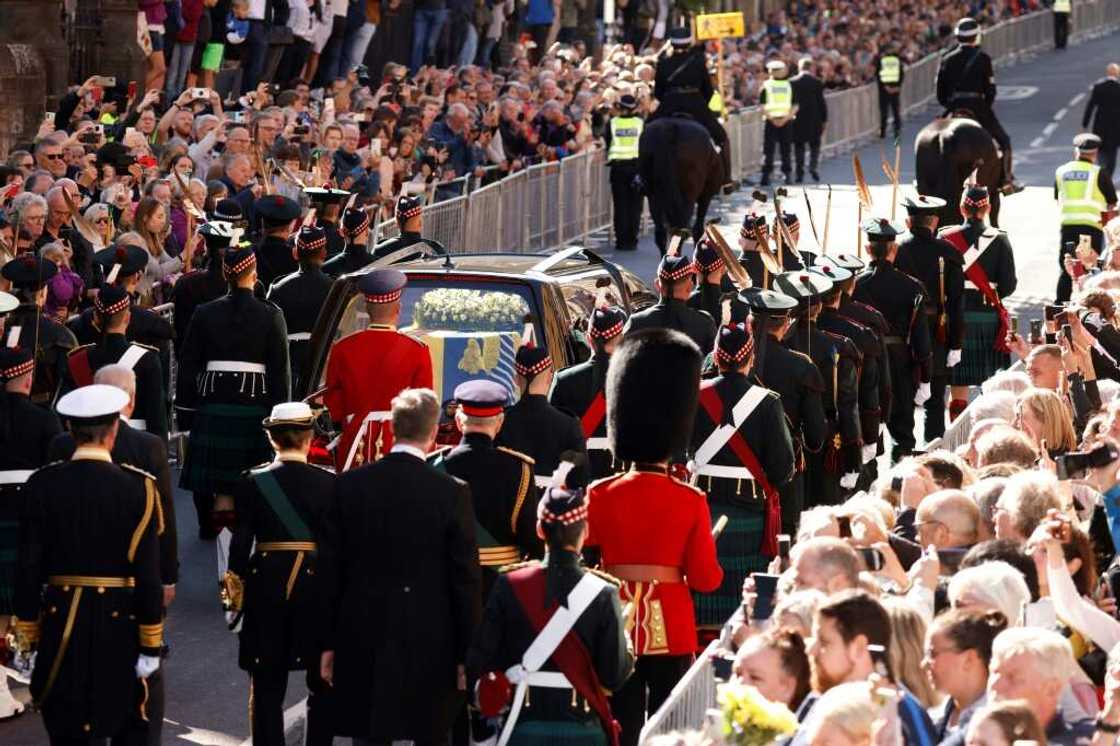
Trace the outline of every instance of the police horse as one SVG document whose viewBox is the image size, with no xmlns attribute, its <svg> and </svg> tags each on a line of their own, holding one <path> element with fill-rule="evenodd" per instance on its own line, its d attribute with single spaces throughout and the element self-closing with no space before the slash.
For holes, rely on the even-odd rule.
<svg viewBox="0 0 1120 746">
<path fill-rule="evenodd" d="M 940 217 L 940 225 L 960 224 L 962 220 L 959 207 L 964 182 L 975 169 L 977 184 L 988 188 L 991 204 L 990 223 L 998 227 L 1002 166 L 999 151 L 993 138 L 978 122 L 967 116 L 968 112 L 960 111 L 949 117 L 935 119 L 918 133 L 915 142 L 916 185 L 919 193 L 944 199 L 947 204 Z"/>
<path fill-rule="evenodd" d="M 655 229 L 655 241 L 661 254 L 665 253 L 669 233 L 673 230 L 691 230 L 695 241 L 703 234 L 706 215 L 711 201 L 726 180 L 720 157 L 708 131 L 704 126 L 686 115 L 672 115 L 649 122 L 644 128 L 639 141 L 639 168 Z"/>
</svg>

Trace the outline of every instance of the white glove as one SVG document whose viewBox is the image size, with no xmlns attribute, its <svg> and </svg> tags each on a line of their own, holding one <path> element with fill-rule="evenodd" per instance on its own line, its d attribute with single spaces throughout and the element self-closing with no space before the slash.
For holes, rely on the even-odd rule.
<svg viewBox="0 0 1120 746">
<path fill-rule="evenodd" d="M 931 398 L 931 385 L 928 381 L 920 384 L 914 398 L 914 403 L 919 406 L 922 405 Z"/>
<path fill-rule="evenodd" d="M 849 472 L 842 476 L 839 481 L 840 486 L 844 489 L 851 489 L 855 487 L 859 477 L 859 472 Z"/>
<path fill-rule="evenodd" d="M 135 668 L 136 674 L 138 678 L 146 679 L 159 669 L 160 665 L 160 658 L 157 656 L 152 656 L 141 654 L 138 658 Z"/>
<path fill-rule="evenodd" d="M 948 351 L 947 356 L 946 366 L 950 368 L 954 367 L 961 362 L 962 352 L 960 349 L 952 349 Z"/>
<path fill-rule="evenodd" d="M 243 611 L 227 611 L 225 614 L 225 618 L 227 625 L 231 632 L 236 634 L 240 632 L 243 624 Z"/>
<path fill-rule="evenodd" d="M 865 464 L 874 460 L 877 455 L 877 443 L 871 443 L 871 444 L 863 446 L 862 451 L 862 459 Z"/>
</svg>

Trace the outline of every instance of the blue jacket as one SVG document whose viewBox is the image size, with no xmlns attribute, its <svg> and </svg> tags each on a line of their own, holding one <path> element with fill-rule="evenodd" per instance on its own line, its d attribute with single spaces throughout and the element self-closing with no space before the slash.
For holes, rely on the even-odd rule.
<svg viewBox="0 0 1120 746">
<path fill-rule="evenodd" d="M 551 25 L 555 15 L 553 5 L 551 0 L 529 0 L 524 22 L 527 25 Z"/>
<path fill-rule="evenodd" d="M 471 173 L 475 166 L 475 159 L 471 148 L 462 135 L 454 133 L 443 119 L 434 123 L 428 131 L 428 137 L 442 147 L 447 148 L 449 155 L 445 165 L 453 169 L 457 178 Z"/>
</svg>

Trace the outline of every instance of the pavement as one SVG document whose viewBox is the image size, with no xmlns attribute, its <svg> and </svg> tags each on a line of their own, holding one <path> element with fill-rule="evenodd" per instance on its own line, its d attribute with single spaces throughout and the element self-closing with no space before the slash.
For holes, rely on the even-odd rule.
<svg viewBox="0 0 1120 746">
<path fill-rule="evenodd" d="M 1072 137 L 1079 132 L 1085 97 L 1091 84 L 1103 74 L 1105 64 L 1116 59 L 1117 35 L 1073 44 L 1067 52 L 1047 52 L 996 74 L 1001 93 L 995 108 L 1016 147 L 1016 175 L 1030 188 L 1004 201 L 1001 225 L 1009 232 L 1015 253 L 1020 285 L 1008 305 L 1025 330 L 1029 318 L 1041 318 L 1042 305 L 1053 297 L 1057 268 L 1057 209 L 1051 193 L 1054 169 L 1072 157 Z M 181 578 L 166 626 L 173 654 L 164 664 L 168 695 L 163 740 L 166 744 L 190 743 L 213 746 L 238 746 L 249 741 L 247 713 L 248 678 L 237 666 L 237 639 L 226 630 L 218 601 L 215 544 L 198 540 L 195 513 L 189 494 L 177 491 L 176 504 L 180 543 Z M 833 185 L 829 251 L 854 251 L 856 238 L 856 197 L 852 186 L 851 155 L 844 154 L 821 163 L 822 184 L 791 188 L 790 207 L 802 216 L 802 242 L 807 249 L 816 246 L 805 216 L 804 195 L 812 201 L 818 231 L 822 233 L 827 193 L 824 183 Z M 881 157 L 893 160 L 893 142 L 872 141 L 857 148 L 872 189 L 876 215 L 890 216 L 891 188 L 880 168 Z M 644 237 L 637 251 L 616 255 L 602 235 L 592 237 L 588 244 L 652 282 L 659 256 L 651 237 Z M 30 713 L 0 725 L 0 743 L 9 746 L 37 746 L 47 741 L 39 716 Z M 301 674 L 292 674 L 286 704 L 290 743 L 299 743 L 306 692 Z M 904 148 L 900 182 L 910 184 L 914 178 L 912 144 L 917 131 L 937 112 L 931 107 L 906 121 L 901 142 Z M 712 211 L 722 216 L 725 229 L 733 236 L 750 201 L 750 187 L 722 200 Z M 17 686 L 16 695 L 26 700 L 27 689 Z M 905 214 L 899 207 L 895 219 L 902 220 Z"/>
</svg>

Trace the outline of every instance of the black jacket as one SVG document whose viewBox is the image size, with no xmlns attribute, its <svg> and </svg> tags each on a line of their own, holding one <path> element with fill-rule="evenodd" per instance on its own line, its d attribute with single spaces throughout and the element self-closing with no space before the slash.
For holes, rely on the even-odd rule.
<svg viewBox="0 0 1120 746">
<path fill-rule="evenodd" d="M 279 307 L 284 317 L 287 329 L 293 388 L 298 387 L 298 382 L 306 367 L 310 353 L 310 338 L 305 336 L 311 333 L 333 283 L 320 266 L 312 265 L 274 281 L 268 292 L 268 300 Z"/>
<path fill-rule="evenodd" d="M 51 461 L 50 446 L 53 438 L 62 431 L 62 426 L 53 411 L 36 405 L 26 396 L 0 390 L 0 470 L 26 470 L 37 469 Z"/>
<path fill-rule="evenodd" d="M 911 231 L 911 236 L 899 243 L 895 264 L 896 268 L 921 282 L 925 290 L 924 318 L 928 325 L 933 352 L 932 366 L 935 374 L 944 371 L 945 355 L 948 350 L 962 350 L 965 332 L 964 313 L 964 280 L 962 255 L 949 243 L 936 237 L 929 229 L 915 227 Z M 939 317 L 943 312 L 946 317 L 945 337 L 943 343 L 938 337 Z M 940 263 L 944 259 L 944 277 L 942 282 Z"/>
<path fill-rule="evenodd" d="M 323 272 L 331 277 L 337 277 L 360 270 L 372 262 L 374 257 L 369 252 L 365 244 L 348 243 L 343 251 L 327 260 L 323 266 Z"/>
<path fill-rule="evenodd" d="M 254 249 L 256 254 L 258 278 L 261 284 L 266 288 L 270 287 L 275 280 L 295 272 L 298 268 L 298 263 L 292 253 L 292 246 L 287 240 L 274 236 L 266 235 Z"/>
<path fill-rule="evenodd" d="M 502 427 L 496 439 L 496 445 L 507 447 L 530 456 L 534 461 L 534 474 L 539 477 L 550 477 L 560 463 L 562 454 L 569 451 L 576 457 L 577 469 L 569 477 L 569 486 L 586 484 L 586 456 L 585 441 L 579 420 L 571 414 L 563 412 L 551 404 L 544 395 L 524 394 L 516 404 L 506 409 Z"/>
<path fill-rule="evenodd" d="M 167 443 L 169 430 L 168 413 L 168 401 L 164 387 L 164 374 L 157 349 L 135 343 L 146 350 L 132 367 L 135 377 L 135 405 L 133 418 L 144 422 L 143 429 L 159 438 L 162 442 Z M 94 372 L 107 365 L 116 364 L 132 345 L 123 334 L 106 334 L 94 343 L 76 348 L 71 351 L 68 359 L 73 363 L 76 358 L 83 355 L 87 358 L 88 370 Z M 73 371 L 68 369 L 64 390 L 69 391 L 85 384 L 75 377 Z"/>
<path fill-rule="evenodd" d="M 60 386 L 65 379 L 67 354 L 77 343 L 73 333 L 65 326 L 49 318 L 32 304 L 22 303 L 6 317 L 5 330 L 5 343 L 13 327 L 21 327 L 18 346 L 35 351 L 36 364 L 31 397 L 36 404 L 52 405 Z"/>
<path fill-rule="evenodd" d="M 553 405 L 579 419 L 582 433 L 588 438 L 607 438 L 605 410 L 597 425 L 584 424 L 583 420 L 596 397 L 603 393 L 610 355 L 594 353 L 589 360 L 557 372 L 549 399 Z M 598 448 L 588 448 L 588 475 L 591 480 L 602 478 L 614 472 L 612 455 L 609 450 Z M 592 432 L 584 432 L 584 428 L 590 428 Z"/>
<path fill-rule="evenodd" d="M 789 430 L 794 440 L 799 442 L 807 451 L 816 452 L 820 450 L 826 438 L 828 428 L 824 410 L 823 397 L 825 389 L 821 374 L 808 356 L 785 347 L 772 336 L 766 340 L 765 353 L 760 377 L 763 384 L 778 394 L 789 422 Z"/>
<path fill-rule="evenodd" d="M 790 79 L 794 97 L 798 105 L 797 117 L 794 121 L 794 136 L 800 140 L 809 140 L 820 136 L 822 128 L 828 119 L 828 110 L 824 92 L 824 87 L 820 79 L 808 72 L 802 72 Z"/>
<path fill-rule="evenodd" d="M 423 240 L 422 234 L 413 232 L 403 232 L 397 237 L 384 242 L 375 247 L 372 256 L 373 259 L 379 259 L 392 253 L 398 250 L 415 244 Z M 402 257 L 399 261 L 416 258 L 420 254 L 414 254 L 406 257 Z"/>
<path fill-rule="evenodd" d="M 858 407 L 862 437 L 865 444 L 873 443 L 878 440 L 880 423 L 886 423 L 881 414 L 880 391 L 880 381 L 881 369 L 885 364 L 883 360 L 883 347 L 880 338 L 869 328 L 843 315 L 837 309 L 823 307 L 817 321 L 820 329 L 849 339 L 855 344 L 861 354 L 861 366 L 859 372 L 859 403 Z"/>
<path fill-rule="evenodd" d="M 204 270 L 195 270 L 181 277 L 174 285 L 172 299 L 174 307 L 174 329 L 177 353 L 183 341 L 190 321 L 196 309 L 207 302 L 220 298 L 228 292 L 229 286 L 222 270 L 220 257 L 213 255 L 210 260 L 210 265 Z"/>
<path fill-rule="evenodd" d="M 947 109 L 952 109 L 954 96 L 971 94 L 978 96 L 990 107 L 996 98 L 996 87 L 994 81 L 994 72 L 990 56 L 977 46 L 956 46 L 942 57 L 937 74 L 936 83 L 936 96 L 939 103 Z"/>
<path fill-rule="evenodd" d="M 722 286 L 702 281 L 687 300 L 687 304 L 690 308 L 707 313 L 718 325 L 722 318 L 722 304 L 723 290 Z"/>
<path fill-rule="evenodd" d="M 890 327 L 882 313 L 867 304 L 853 300 L 845 294 L 841 299 L 839 312 L 843 317 L 848 318 L 860 324 L 874 335 L 880 349 L 878 372 L 878 398 L 880 410 L 880 420 L 883 424 L 889 421 L 892 401 L 892 386 L 891 367 L 888 361 L 886 338 L 890 333 Z M 865 352 L 865 358 L 869 353 Z"/>
<path fill-rule="evenodd" d="M 626 333 L 648 328 L 666 328 L 678 331 L 686 335 L 697 345 L 702 355 L 708 355 L 713 351 L 716 334 L 716 322 L 705 312 L 696 310 L 683 301 L 662 297 L 656 304 L 630 316 L 626 326 Z"/>
<path fill-rule="evenodd" d="M 1108 144 L 1115 144 L 1120 141 L 1120 80 L 1112 78 L 1103 78 L 1093 85 L 1082 119 L 1082 127 L 1088 129 L 1092 123 L 1092 131 Z"/>
<path fill-rule="evenodd" d="M 869 267 L 857 276 L 852 299 L 875 307 L 884 316 L 890 328 L 887 340 L 888 351 L 900 374 L 904 368 L 908 374 L 916 367 L 921 381 L 930 382 L 930 360 L 932 352 L 928 323 L 923 323 L 925 289 L 921 282 L 899 270 L 889 261 L 876 259 L 871 261 Z M 894 376 L 892 367 L 892 386 L 895 397 L 912 396 L 914 383 L 909 376 Z"/>
</svg>

